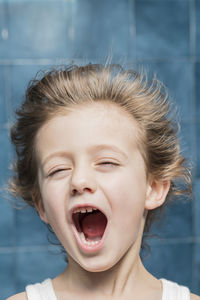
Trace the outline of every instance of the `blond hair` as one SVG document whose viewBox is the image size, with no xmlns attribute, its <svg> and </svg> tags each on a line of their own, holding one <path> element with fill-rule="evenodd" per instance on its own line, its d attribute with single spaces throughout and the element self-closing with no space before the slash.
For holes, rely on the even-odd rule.
<svg viewBox="0 0 200 300">
<path fill-rule="evenodd" d="M 11 131 L 11 140 L 15 147 L 17 155 L 17 159 L 14 165 L 14 172 L 15 174 L 10 183 L 10 189 L 13 194 L 22 197 L 29 205 L 34 206 L 32 194 L 39 194 L 39 190 L 37 180 L 37 167 L 35 151 L 35 138 L 38 131 L 44 123 L 57 113 L 66 108 L 95 102 L 108 101 L 117 105 L 129 113 L 130 116 L 137 122 L 140 134 L 140 150 L 142 154 L 146 165 L 147 173 L 152 175 L 155 179 L 161 181 L 170 180 L 171 184 L 166 203 L 168 202 L 172 195 L 179 195 L 191 190 L 191 180 L 189 168 L 186 166 L 185 161 L 180 152 L 179 141 L 177 135 L 177 127 L 174 121 L 170 116 L 170 106 L 167 100 L 168 96 L 164 87 L 155 77 L 149 84 L 147 77 L 135 71 L 123 70 L 119 65 L 101 65 L 89 64 L 85 66 L 76 66 L 72 65 L 58 70 L 53 70 L 43 75 L 42 79 L 36 79 L 31 82 L 26 93 L 26 98 L 17 112 L 17 120 Z M 158 214 L 162 207 L 148 212 L 144 232 L 148 232 L 151 224 Z M 180 182 L 185 183 L 182 189 Z"/>
</svg>

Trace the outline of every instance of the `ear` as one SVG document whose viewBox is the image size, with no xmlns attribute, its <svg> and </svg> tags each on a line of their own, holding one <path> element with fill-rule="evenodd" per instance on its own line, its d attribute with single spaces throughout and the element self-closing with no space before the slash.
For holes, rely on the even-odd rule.
<svg viewBox="0 0 200 300">
<path fill-rule="evenodd" d="M 47 217 L 45 211 L 45 210 L 41 197 L 37 197 L 39 196 L 34 193 L 32 193 L 32 197 L 34 205 L 40 217 L 43 222 L 48 223 Z"/>
<path fill-rule="evenodd" d="M 156 208 L 160 206 L 164 203 L 170 187 L 170 180 L 163 181 L 151 180 L 149 184 L 148 185 L 146 195 L 145 207 L 147 210 L 151 210 Z"/>
</svg>

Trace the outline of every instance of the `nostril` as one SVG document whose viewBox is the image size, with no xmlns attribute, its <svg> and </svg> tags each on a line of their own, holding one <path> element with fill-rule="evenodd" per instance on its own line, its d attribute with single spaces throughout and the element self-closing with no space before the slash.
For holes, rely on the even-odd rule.
<svg viewBox="0 0 200 300">
<path fill-rule="evenodd" d="M 92 189 L 90 188 L 84 188 L 84 191 L 91 192 L 92 192 Z"/>
<path fill-rule="evenodd" d="M 75 196 L 78 192 L 77 189 L 72 189 L 71 194 L 73 195 L 71 196 Z"/>
<path fill-rule="evenodd" d="M 84 188 L 78 188 L 80 189 L 76 188 L 73 188 L 71 191 L 72 196 L 76 196 L 78 194 L 82 194 L 83 192 L 87 192 L 91 193 L 94 191 L 90 188 L 86 187 Z"/>
</svg>

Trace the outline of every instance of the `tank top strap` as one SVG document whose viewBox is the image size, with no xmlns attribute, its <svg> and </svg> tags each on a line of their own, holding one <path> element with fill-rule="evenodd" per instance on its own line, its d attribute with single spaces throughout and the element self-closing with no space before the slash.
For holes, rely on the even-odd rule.
<svg viewBox="0 0 200 300">
<path fill-rule="evenodd" d="M 26 286 L 26 292 L 28 299 L 29 300 L 57 300 L 53 287 L 51 279 L 48 278 L 41 283 L 38 283 L 31 285 Z"/>
<path fill-rule="evenodd" d="M 169 281 L 165 279 L 160 279 L 162 283 L 163 289 L 163 293 L 162 300 L 190 300 L 190 292 L 188 288 L 184 286 L 181 286 L 174 282 Z"/>
</svg>

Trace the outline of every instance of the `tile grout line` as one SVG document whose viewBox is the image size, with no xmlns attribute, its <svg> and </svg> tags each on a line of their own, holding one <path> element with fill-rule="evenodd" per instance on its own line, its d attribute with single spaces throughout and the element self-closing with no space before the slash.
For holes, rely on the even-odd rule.
<svg viewBox="0 0 200 300">
<path fill-rule="evenodd" d="M 49 245 L 31 245 L 29 246 L 16 246 L 0 247 L 0 256 L 1 254 L 5 254 L 26 253 L 43 251 L 52 251 L 59 250 L 59 246 Z M 152 247 L 154 245 L 158 246 L 163 245 L 186 244 L 193 244 L 195 243 L 200 244 L 200 237 L 195 237 L 175 238 L 165 238 L 165 239 L 157 237 L 157 238 L 152 241 L 151 243 Z"/>
<path fill-rule="evenodd" d="M 198 243 L 199 245 L 200 241 L 200 237 L 194 236 L 190 236 L 192 237 L 175 238 L 177 237 L 171 238 L 160 238 L 158 237 L 152 241 L 152 244 L 155 245 L 162 245 L 166 244 L 170 245 L 175 244 L 193 244 Z"/>
<path fill-rule="evenodd" d="M 69 64 L 73 62 L 82 64 L 81 63 L 83 62 L 83 58 L 76 57 L 72 58 L 55 59 L 29 58 L 25 58 L 17 59 L 19 58 L 9 59 L 0 59 L 0 66 L 8 66 L 12 65 L 19 66 L 17 65 L 24 66 L 37 65 L 46 66 L 50 65 L 57 66 L 62 66 L 66 64 Z M 165 57 L 156 57 L 158 58 L 150 57 L 143 57 L 142 59 L 138 58 L 131 57 L 127 59 L 127 62 L 132 63 L 152 62 L 157 63 L 181 62 L 185 62 L 189 61 L 187 56 L 177 57 L 169 57 L 163 56 Z M 191 62 L 200 62 L 200 57 L 191 56 L 190 59 Z M 87 62 L 98 59 L 96 58 L 87 58 Z M 133 31 L 135 30 L 136 32 L 136 27 Z M 134 1 L 136 0 L 131 0 Z M 192 1 L 194 0 L 189 0 Z"/>
<path fill-rule="evenodd" d="M 135 0 L 129 0 L 129 8 L 130 6 L 129 13 L 130 26 L 129 29 L 129 36 L 128 53 L 128 57 L 132 51 L 131 52 L 131 47 L 132 43 L 130 43 L 130 40 L 133 39 L 133 43 L 134 47 L 133 51 L 134 53 L 134 59 L 136 59 L 136 27 L 136 11 L 135 13 L 136 7 Z"/>
<path fill-rule="evenodd" d="M 31 253 L 38 252 L 42 251 L 43 252 L 48 251 L 52 251 L 59 250 L 59 246 L 49 245 L 32 245 L 30 246 L 12 246 L 4 247 L 0 246 L 0 255 L 3 254 L 9 254 L 24 253 L 28 253 L 33 252 Z"/>
</svg>

